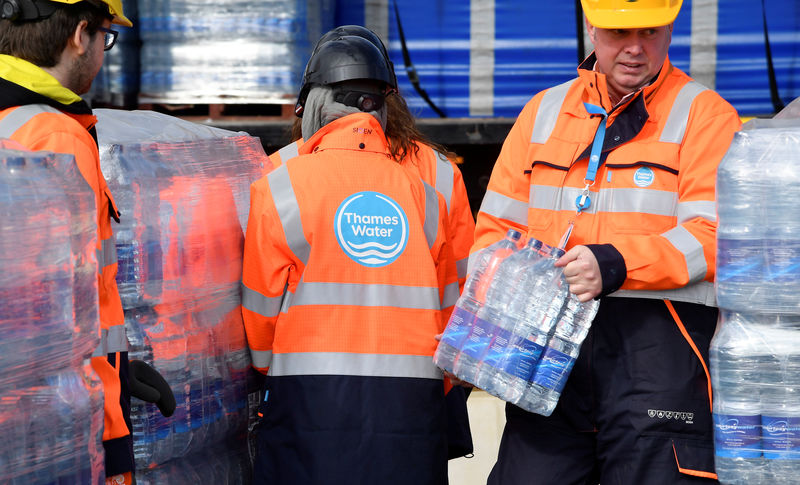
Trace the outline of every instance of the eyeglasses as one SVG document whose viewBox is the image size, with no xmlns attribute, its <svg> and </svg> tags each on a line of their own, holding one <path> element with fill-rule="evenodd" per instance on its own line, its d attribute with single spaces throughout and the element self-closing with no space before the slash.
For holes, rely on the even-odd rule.
<svg viewBox="0 0 800 485">
<path fill-rule="evenodd" d="M 104 33 L 104 51 L 108 51 L 115 45 L 119 32 L 114 30 L 102 27 L 98 27 L 98 30 Z"/>
</svg>

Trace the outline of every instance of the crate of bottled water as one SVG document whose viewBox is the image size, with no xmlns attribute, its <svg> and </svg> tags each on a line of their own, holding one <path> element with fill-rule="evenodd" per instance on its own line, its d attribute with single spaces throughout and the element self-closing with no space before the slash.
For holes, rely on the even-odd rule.
<svg viewBox="0 0 800 485">
<path fill-rule="evenodd" d="M 520 246 L 521 234 L 512 228 L 503 239 L 476 254 L 463 292 L 457 303 L 435 353 L 434 360 L 437 366 L 499 398 L 532 412 L 550 416 L 555 407 L 598 307 L 598 301 L 581 303 L 570 293 L 561 268 L 554 264 L 564 253 L 563 249 L 552 247 L 532 237 Z"/>
</svg>

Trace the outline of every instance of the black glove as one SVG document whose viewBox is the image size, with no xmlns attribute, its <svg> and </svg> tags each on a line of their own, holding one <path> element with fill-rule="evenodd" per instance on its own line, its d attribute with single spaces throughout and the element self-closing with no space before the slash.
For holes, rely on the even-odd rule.
<svg viewBox="0 0 800 485">
<path fill-rule="evenodd" d="M 155 369 L 143 361 L 139 360 L 129 360 L 129 388 L 132 396 L 136 397 L 146 402 L 155 403 L 163 416 L 168 417 L 172 415 L 176 407 L 176 403 L 174 395 L 168 384 L 161 374 Z"/>
</svg>

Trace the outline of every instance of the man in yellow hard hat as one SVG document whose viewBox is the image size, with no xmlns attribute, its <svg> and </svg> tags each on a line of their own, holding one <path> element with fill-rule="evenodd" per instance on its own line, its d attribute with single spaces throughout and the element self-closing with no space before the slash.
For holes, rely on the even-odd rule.
<svg viewBox="0 0 800 485">
<path fill-rule="evenodd" d="M 104 439 L 106 480 L 114 484 L 131 483 L 134 468 L 130 422 L 130 383 L 138 385 L 133 387 L 134 393 L 151 382 L 140 383 L 134 374 L 142 366 L 128 366 L 127 345 L 122 307 L 116 283 L 117 259 L 111 220 L 120 217 L 101 171 L 95 127 L 97 121 L 90 108 L 79 96 L 87 92 L 102 65 L 105 51 L 113 47 L 118 33 L 110 28 L 112 23 L 129 27 L 133 24 L 124 16 L 121 0 L 0 0 L 0 137 L 15 140 L 30 150 L 72 154 L 80 172 L 94 192 L 97 210 L 98 302 L 100 343 L 92 356 L 92 367 L 102 380 L 104 395 Z M 170 399 L 172 393 L 161 378 L 158 392 L 149 392 L 148 400 Z"/>
<path fill-rule="evenodd" d="M 489 484 L 666 484 L 715 482 L 708 348 L 717 320 L 713 282 L 715 274 L 715 171 L 740 124 L 736 111 L 716 93 L 698 84 L 670 63 L 667 54 L 681 0 L 581 0 L 594 51 L 579 67 L 577 78 L 539 93 L 526 105 L 509 134 L 496 163 L 477 219 L 475 251 L 499 241 L 510 226 L 551 245 L 563 244 L 567 252 L 559 261 L 572 293 L 583 301 L 600 298 L 599 310 L 579 351 L 566 344 L 543 351 L 547 356 L 531 376 L 532 386 L 559 403 L 549 417 L 526 412 L 510 404 L 497 462 L 489 478 Z M 559 330 L 566 340 L 577 334 L 564 327 Z"/>
</svg>

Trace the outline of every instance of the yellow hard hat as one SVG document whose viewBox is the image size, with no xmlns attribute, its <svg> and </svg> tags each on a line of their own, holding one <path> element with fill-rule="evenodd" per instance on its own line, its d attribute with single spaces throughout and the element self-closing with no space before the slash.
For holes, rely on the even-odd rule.
<svg viewBox="0 0 800 485">
<path fill-rule="evenodd" d="M 122 0 L 98 0 L 107 5 L 110 13 L 113 17 L 112 23 L 128 27 L 133 27 L 132 22 L 123 14 Z M 49 0 L 53 2 L 67 4 L 75 4 L 84 0 Z"/>
<path fill-rule="evenodd" d="M 583 10 L 589 22 L 595 27 L 609 29 L 620 29 L 656 27 L 671 24 L 677 16 L 682 4 L 682 0 L 581 0 Z"/>
</svg>

